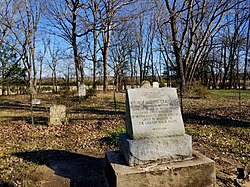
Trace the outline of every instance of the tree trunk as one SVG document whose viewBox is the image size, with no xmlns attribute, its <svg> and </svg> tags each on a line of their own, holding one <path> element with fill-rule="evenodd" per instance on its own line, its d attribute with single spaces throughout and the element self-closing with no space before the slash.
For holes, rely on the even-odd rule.
<svg viewBox="0 0 250 187">
<path fill-rule="evenodd" d="M 75 65 L 76 78 L 77 92 L 79 89 L 79 84 L 78 86 L 79 80 L 79 59 L 78 55 L 77 42 L 76 37 L 77 39 L 76 26 L 77 17 L 76 12 L 76 8 L 74 5 L 74 8 L 72 12 L 72 23 L 71 21 L 72 29 L 72 37 L 71 42 L 73 50 L 74 59 Z"/>
<path fill-rule="evenodd" d="M 185 90 L 186 83 L 185 80 L 185 68 L 183 63 L 182 54 L 180 46 L 178 39 L 178 30 L 177 26 L 176 19 L 174 12 L 170 12 L 170 21 L 172 34 L 173 46 L 175 56 L 176 60 L 178 76 L 179 78 L 180 89 L 181 95 Z"/>
<path fill-rule="evenodd" d="M 95 35 L 94 33 L 94 47 L 93 62 L 93 86 L 95 89 L 96 85 L 96 72 L 97 58 L 97 42 L 96 35 L 96 31 L 94 31 Z"/>
<path fill-rule="evenodd" d="M 243 85 L 243 89 L 246 89 L 247 75 L 247 70 L 248 60 L 249 46 L 250 31 L 250 20 L 249 18 L 248 29 L 247 34 L 246 49 L 245 59 L 244 70 Z"/>
<path fill-rule="evenodd" d="M 43 68 L 42 70 L 43 61 L 40 59 L 40 63 L 39 76 L 39 85 L 38 92 L 40 92 L 41 88 L 42 76 L 42 72 Z"/>
<path fill-rule="evenodd" d="M 180 84 L 180 92 L 185 92 L 185 86 L 186 86 L 184 69 L 182 57 L 181 52 L 181 50 L 177 47 L 175 50 L 176 56 L 176 60 L 178 71 L 179 78 Z"/>
<path fill-rule="evenodd" d="M 97 46 L 98 38 L 96 29 L 97 27 L 97 4 L 96 0 L 94 2 L 93 19 L 94 17 L 93 32 L 94 45 L 93 54 L 93 87 L 96 88 L 96 74 L 97 58 Z"/>
<path fill-rule="evenodd" d="M 225 42 L 224 47 L 224 61 L 223 59 L 224 63 L 223 62 L 224 66 L 224 74 L 222 80 L 221 89 L 225 89 L 226 87 L 227 73 L 228 73 L 229 65 L 229 61 L 227 65 L 227 59 L 226 54 L 227 56 L 227 50 L 226 52 L 227 48 L 227 44 Z"/>
<path fill-rule="evenodd" d="M 109 52 L 108 48 L 109 49 L 106 43 L 104 46 L 103 59 L 104 57 L 103 62 L 103 66 L 104 70 L 103 79 L 104 77 L 103 82 L 103 92 L 106 93 L 108 88 L 108 50 Z"/>
<path fill-rule="evenodd" d="M 130 73 L 131 71 L 130 76 L 130 80 L 131 88 L 134 88 L 134 76 L 133 61 L 132 56 L 132 52 L 130 49 L 129 55 L 130 69 L 131 69 Z"/>
</svg>

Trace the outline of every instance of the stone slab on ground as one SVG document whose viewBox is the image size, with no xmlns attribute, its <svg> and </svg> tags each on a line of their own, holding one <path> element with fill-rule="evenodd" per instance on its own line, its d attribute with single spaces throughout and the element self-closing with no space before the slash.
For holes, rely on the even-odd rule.
<svg viewBox="0 0 250 187">
<path fill-rule="evenodd" d="M 36 186 L 45 187 L 70 187 L 70 179 L 62 176 L 55 175 L 55 174 L 54 170 L 50 168 L 45 165 L 38 165 L 34 171 L 31 171 L 29 175 L 27 176 L 29 179 L 28 181 L 32 179 L 36 184 Z"/>
<path fill-rule="evenodd" d="M 53 187 L 109 187 L 106 183 L 105 172 L 105 160 L 102 155 L 94 155 L 88 153 L 84 154 L 77 153 L 60 150 L 43 150 L 45 151 L 32 152 L 31 154 L 25 153 L 28 154 L 30 158 L 34 158 L 37 156 L 43 155 L 43 165 L 37 165 L 27 170 L 27 173 L 25 173 L 25 178 L 26 184 L 31 184 L 25 186 Z"/>
<path fill-rule="evenodd" d="M 194 159 L 177 162 L 171 162 L 163 164 L 146 165 L 131 167 L 128 166 L 123 163 L 123 160 L 120 156 L 119 152 L 106 152 L 106 174 L 108 182 L 110 187 L 174 187 L 214 187 L 216 183 L 215 164 L 212 160 L 197 152 L 193 152 Z"/>
<path fill-rule="evenodd" d="M 70 179 L 63 177 L 55 175 L 52 175 L 50 179 L 46 181 L 42 181 L 40 187 L 70 187 L 71 185 Z"/>
<path fill-rule="evenodd" d="M 182 136 L 178 136 L 164 137 L 146 139 L 134 140 L 130 139 L 126 134 L 120 134 L 120 151 L 124 158 L 126 163 L 130 166 L 141 164 L 145 164 L 149 163 L 153 161 L 157 161 L 157 163 L 160 163 L 173 160 L 180 160 L 187 159 L 192 157 L 192 137 L 186 134 Z"/>
<path fill-rule="evenodd" d="M 125 120 L 127 134 L 133 139 L 139 139 L 168 136 L 183 135 L 185 134 L 184 124 L 182 118 L 176 88 L 163 88 L 149 88 L 129 89 L 127 90 L 126 107 L 126 122 Z"/>
<path fill-rule="evenodd" d="M 50 112 L 49 125 L 61 125 L 65 124 L 67 120 L 66 117 L 66 106 L 64 105 L 52 105 L 50 108 Z"/>
</svg>

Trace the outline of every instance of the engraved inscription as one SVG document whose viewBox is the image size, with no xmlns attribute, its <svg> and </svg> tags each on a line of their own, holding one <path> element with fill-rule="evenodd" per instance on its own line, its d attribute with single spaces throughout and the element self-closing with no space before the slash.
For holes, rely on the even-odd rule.
<svg viewBox="0 0 250 187">
<path fill-rule="evenodd" d="M 149 125 L 155 126 L 151 129 L 153 130 L 163 130 L 168 128 L 166 127 L 168 124 L 172 124 L 177 122 L 177 120 L 176 116 L 180 116 L 178 99 L 168 98 L 164 99 L 157 99 L 138 101 L 131 101 L 129 102 L 131 111 L 131 115 L 132 119 L 135 119 L 138 123 L 138 125 Z"/>
</svg>

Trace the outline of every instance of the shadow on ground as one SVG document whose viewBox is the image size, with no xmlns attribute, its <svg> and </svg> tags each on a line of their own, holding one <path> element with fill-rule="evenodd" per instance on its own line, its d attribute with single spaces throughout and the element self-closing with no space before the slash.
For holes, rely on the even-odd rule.
<svg viewBox="0 0 250 187">
<path fill-rule="evenodd" d="M 31 105 L 30 107 L 30 105 L 21 104 L 17 102 L 16 103 L 12 103 L 4 102 L 5 103 L 0 103 L 0 108 L 2 109 L 6 109 L 21 110 L 30 110 Z M 48 107 L 40 106 L 33 106 L 33 111 L 39 111 L 48 112 L 49 110 L 49 108 Z"/>
<path fill-rule="evenodd" d="M 125 115 L 125 112 L 119 111 L 110 110 L 98 109 L 94 107 L 83 107 L 76 109 L 72 109 L 71 108 L 70 113 L 81 113 L 90 114 L 105 115 Z"/>
<path fill-rule="evenodd" d="M 111 109 L 109 110 L 100 108 L 98 109 L 94 107 L 80 107 L 76 109 L 70 109 L 70 107 L 69 106 L 67 111 L 68 115 L 79 114 L 84 114 L 89 116 L 91 117 L 86 117 L 82 118 L 78 116 L 76 117 L 71 117 L 68 119 L 70 123 L 71 122 L 84 121 L 95 120 L 98 118 L 95 116 L 102 116 L 97 120 L 109 120 L 114 118 L 111 116 L 124 116 L 126 112 L 120 111 L 115 111 Z M 40 117 L 35 114 L 34 115 L 35 124 L 40 125 L 48 125 L 48 123 L 49 107 L 41 106 L 33 106 L 33 111 L 36 112 L 43 112 L 45 116 L 40 116 Z M 29 105 L 26 105 L 18 103 L 10 103 L 6 102 L 4 103 L 0 103 L 0 110 L 19 110 L 24 111 L 31 112 L 30 107 Z M 8 118 L 7 117 L 6 121 L 23 121 L 27 123 L 31 124 L 31 117 L 29 116 L 12 116 Z"/>
<path fill-rule="evenodd" d="M 218 125 L 228 127 L 243 127 L 247 128 L 250 127 L 250 122 L 237 120 L 231 119 L 222 118 L 216 117 L 203 116 L 195 113 L 184 113 L 183 115 L 183 119 L 185 123 L 201 124 L 212 125 Z"/>
<path fill-rule="evenodd" d="M 73 153 L 67 151 L 59 150 L 40 150 L 42 151 L 23 152 L 15 153 L 14 156 L 20 157 L 24 159 L 41 165 L 45 165 L 53 170 L 55 175 L 61 176 L 70 179 L 70 187 L 105 187 L 104 169 L 105 165 L 105 159 L 81 154 Z"/>
</svg>

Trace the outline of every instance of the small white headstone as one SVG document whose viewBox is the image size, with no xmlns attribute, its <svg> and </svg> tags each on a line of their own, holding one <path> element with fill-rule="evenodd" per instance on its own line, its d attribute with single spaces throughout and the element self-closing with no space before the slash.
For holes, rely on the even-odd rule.
<svg viewBox="0 0 250 187">
<path fill-rule="evenodd" d="M 157 82 L 153 82 L 153 88 L 159 88 L 159 83 Z"/>
<path fill-rule="evenodd" d="M 41 100 L 39 99 L 32 99 L 31 103 L 32 101 L 32 105 L 37 105 L 41 104 Z"/>
<path fill-rule="evenodd" d="M 64 125 L 62 124 L 66 123 L 66 106 L 64 105 L 54 105 L 50 107 L 50 114 L 49 125 Z"/>
<path fill-rule="evenodd" d="M 78 91 L 79 95 L 77 96 L 82 97 L 86 96 L 86 88 L 85 84 L 79 84 L 79 93 Z"/>
</svg>

